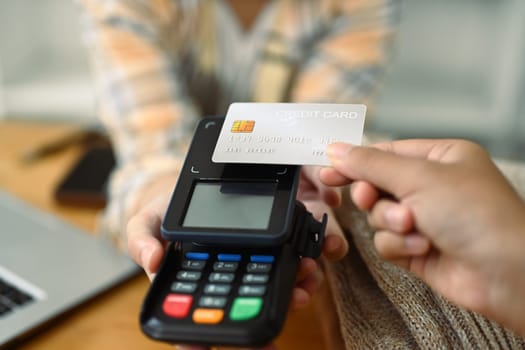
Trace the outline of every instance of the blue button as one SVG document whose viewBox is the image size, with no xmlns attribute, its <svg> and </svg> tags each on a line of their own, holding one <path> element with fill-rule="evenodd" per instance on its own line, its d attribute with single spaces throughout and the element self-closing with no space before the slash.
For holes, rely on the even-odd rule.
<svg viewBox="0 0 525 350">
<path fill-rule="evenodd" d="M 209 258 L 209 254 L 204 252 L 187 252 L 186 254 L 186 258 L 190 260 L 208 260 Z"/>
<path fill-rule="evenodd" d="M 235 262 L 239 262 L 241 259 L 241 255 L 239 254 L 218 254 L 217 259 L 220 261 Z"/>
<path fill-rule="evenodd" d="M 251 263 L 252 262 L 259 263 L 272 263 L 274 260 L 274 256 L 270 255 L 252 255 L 250 258 Z"/>
</svg>

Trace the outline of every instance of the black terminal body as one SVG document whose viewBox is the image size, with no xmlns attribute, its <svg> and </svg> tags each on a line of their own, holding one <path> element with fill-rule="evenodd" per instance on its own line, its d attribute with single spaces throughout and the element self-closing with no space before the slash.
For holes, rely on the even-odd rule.
<svg viewBox="0 0 525 350">
<path fill-rule="evenodd" d="M 316 258 L 320 255 L 326 223 L 326 214 L 320 223 L 295 198 L 298 186 L 300 167 L 294 166 L 250 164 L 217 164 L 210 160 L 223 122 L 223 118 L 204 118 L 198 126 L 161 228 L 163 237 L 171 242 L 160 268 L 143 303 L 140 318 L 141 329 L 151 338 L 172 343 L 189 344 L 243 346 L 262 346 L 272 341 L 279 333 L 284 323 L 294 284 L 300 257 Z"/>
</svg>

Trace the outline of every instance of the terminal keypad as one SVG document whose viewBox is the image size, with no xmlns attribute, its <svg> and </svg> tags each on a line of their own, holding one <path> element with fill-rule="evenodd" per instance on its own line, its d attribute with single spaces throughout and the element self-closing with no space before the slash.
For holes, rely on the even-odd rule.
<svg viewBox="0 0 525 350">
<path fill-rule="evenodd" d="M 241 322 L 256 318 L 261 312 L 264 304 L 264 297 L 271 279 L 271 273 L 275 258 L 274 254 L 264 255 L 228 253 L 211 253 L 192 251 L 185 253 L 169 292 L 164 298 L 162 306 L 163 313 L 170 318 L 181 319 L 188 319 L 197 324 L 218 324 L 225 321 Z"/>
</svg>

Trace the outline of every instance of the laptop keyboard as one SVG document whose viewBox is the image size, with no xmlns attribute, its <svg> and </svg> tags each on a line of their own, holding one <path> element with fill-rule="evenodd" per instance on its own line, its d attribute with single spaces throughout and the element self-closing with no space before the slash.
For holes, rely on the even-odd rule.
<svg viewBox="0 0 525 350">
<path fill-rule="evenodd" d="M 32 296 L 4 280 L 0 278 L 0 317 L 5 316 L 15 309 L 33 301 L 34 299 Z"/>
</svg>

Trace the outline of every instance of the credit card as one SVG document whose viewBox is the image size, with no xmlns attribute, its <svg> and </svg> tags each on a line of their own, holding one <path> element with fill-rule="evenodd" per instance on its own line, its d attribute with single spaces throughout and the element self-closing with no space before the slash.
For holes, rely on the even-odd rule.
<svg viewBox="0 0 525 350">
<path fill-rule="evenodd" d="M 362 140 L 366 110 L 366 106 L 361 104 L 316 104 L 294 103 L 232 103 L 229 108 L 211 160 L 216 163 L 247 163 L 270 164 L 311 165 L 330 165 L 326 152 L 327 145 L 336 142 L 343 142 L 360 145 Z"/>
</svg>

